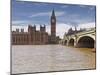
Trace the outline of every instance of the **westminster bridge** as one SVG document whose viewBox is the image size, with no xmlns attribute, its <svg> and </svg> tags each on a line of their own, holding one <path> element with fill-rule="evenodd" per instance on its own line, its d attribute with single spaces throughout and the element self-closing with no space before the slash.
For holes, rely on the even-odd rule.
<svg viewBox="0 0 100 75">
<path fill-rule="evenodd" d="M 60 41 L 60 45 L 61 44 L 68 46 L 72 46 L 77 47 L 81 48 L 79 47 L 84 48 L 95 48 L 96 40 L 96 28 L 90 28 L 92 29 L 87 29 L 83 31 L 69 35 L 68 36 L 65 32 L 63 39 Z"/>
</svg>

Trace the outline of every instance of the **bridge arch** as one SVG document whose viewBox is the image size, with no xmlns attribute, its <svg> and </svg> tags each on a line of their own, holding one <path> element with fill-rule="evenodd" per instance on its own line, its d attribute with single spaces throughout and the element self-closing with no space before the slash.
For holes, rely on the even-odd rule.
<svg viewBox="0 0 100 75">
<path fill-rule="evenodd" d="M 64 45 L 67 45 L 67 42 L 69 41 L 65 40 L 64 43 Z"/>
<path fill-rule="evenodd" d="M 77 41 L 81 40 L 79 39 L 86 36 L 90 37 L 95 40 L 95 35 L 88 34 L 80 36 L 77 38 Z"/>
<path fill-rule="evenodd" d="M 95 42 L 94 38 L 93 38 L 89 36 L 82 36 L 84 37 L 80 37 L 78 40 L 77 45 L 78 47 L 89 48 L 94 48 L 94 44 Z"/>
<path fill-rule="evenodd" d="M 68 43 L 68 46 L 74 46 L 74 40 L 75 39 L 71 38 Z"/>
</svg>

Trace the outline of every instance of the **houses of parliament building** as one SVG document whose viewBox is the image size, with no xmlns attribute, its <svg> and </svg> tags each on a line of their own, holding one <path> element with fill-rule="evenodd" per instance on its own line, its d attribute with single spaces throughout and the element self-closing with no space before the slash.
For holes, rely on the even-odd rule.
<svg viewBox="0 0 100 75">
<path fill-rule="evenodd" d="M 36 30 L 36 26 L 34 25 L 35 26 L 29 25 L 28 26 L 28 31 L 26 32 L 24 32 L 24 29 L 21 29 L 19 32 L 19 29 L 16 29 L 16 31 L 12 31 L 12 44 L 15 45 L 34 45 L 49 44 L 56 44 L 59 38 L 60 37 L 56 37 L 56 18 L 54 10 L 53 9 L 50 21 L 51 23 L 51 35 L 50 35 L 46 32 L 46 28 L 45 25 L 43 26 L 40 25 L 40 30 L 38 30 L 40 31 Z"/>
</svg>

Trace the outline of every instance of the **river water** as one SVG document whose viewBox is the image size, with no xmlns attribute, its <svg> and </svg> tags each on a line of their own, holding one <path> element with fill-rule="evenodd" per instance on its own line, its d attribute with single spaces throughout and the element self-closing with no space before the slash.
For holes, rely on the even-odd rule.
<svg viewBox="0 0 100 75">
<path fill-rule="evenodd" d="M 12 48 L 12 72 L 13 74 L 18 73 L 26 73 L 39 72 L 56 71 L 70 70 L 74 70 L 91 69 L 95 69 L 95 52 L 92 52 L 92 49 L 86 48 L 78 48 L 70 47 L 59 45 L 13 45 Z"/>
</svg>

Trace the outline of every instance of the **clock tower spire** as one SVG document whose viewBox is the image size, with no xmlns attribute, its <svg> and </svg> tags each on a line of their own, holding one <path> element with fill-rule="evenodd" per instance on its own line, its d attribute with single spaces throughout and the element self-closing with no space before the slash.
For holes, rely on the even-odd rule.
<svg viewBox="0 0 100 75">
<path fill-rule="evenodd" d="M 51 41 L 52 43 L 56 43 L 56 18 L 54 9 L 53 9 L 51 17 Z"/>
</svg>

